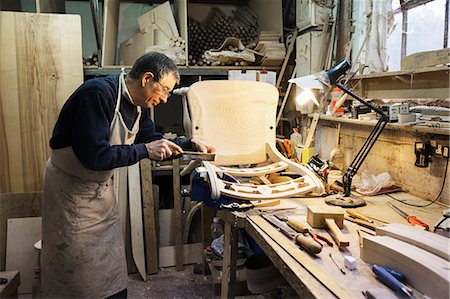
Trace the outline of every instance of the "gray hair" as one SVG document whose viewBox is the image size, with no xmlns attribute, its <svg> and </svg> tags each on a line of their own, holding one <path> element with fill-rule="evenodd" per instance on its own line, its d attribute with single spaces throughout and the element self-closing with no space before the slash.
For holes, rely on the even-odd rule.
<svg viewBox="0 0 450 299">
<path fill-rule="evenodd" d="M 155 80 L 159 81 L 160 78 L 169 73 L 173 73 L 177 79 L 179 84 L 180 78 L 178 69 L 176 65 L 170 58 L 165 55 L 161 53 L 155 52 L 150 52 L 145 54 L 136 60 L 128 76 L 134 79 L 140 79 L 143 74 L 147 72 L 151 72 L 155 76 Z"/>
</svg>

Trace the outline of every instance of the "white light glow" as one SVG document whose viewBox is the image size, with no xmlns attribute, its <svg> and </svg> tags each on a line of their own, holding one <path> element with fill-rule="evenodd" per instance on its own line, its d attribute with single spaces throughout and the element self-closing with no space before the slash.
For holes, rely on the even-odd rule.
<svg viewBox="0 0 450 299">
<path fill-rule="evenodd" d="M 311 100 L 312 101 L 318 106 L 319 106 L 319 103 L 314 94 L 310 89 L 302 89 L 302 91 L 296 98 L 297 103 L 300 105 L 304 105 L 309 101 Z"/>
</svg>

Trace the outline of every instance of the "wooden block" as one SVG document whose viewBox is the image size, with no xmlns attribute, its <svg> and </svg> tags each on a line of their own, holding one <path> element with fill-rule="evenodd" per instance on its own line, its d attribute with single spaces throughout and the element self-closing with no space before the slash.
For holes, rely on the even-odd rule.
<svg viewBox="0 0 450 299">
<path fill-rule="evenodd" d="M 376 230 L 377 235 L 385 236 L 389 236 L 394 238 L 411 244 L 437 255 L 446 260 L 450 261 L 449 243 L 449 239 L 443 236 L 418 228 L 407 225 L 392 223 L 393 224 L 388 224 L 381 227 L 377 227 Z"/>
<path fill-rule="evenodd" d="M 450 282 L 450 263 L 442 258 L 421 248 L 387 236 L 376 236 L 374 237 L 367 237 L 363 238 L 363 246 L 361 250 L 361 259 L 370 264 L 376 264 L 388 267 L 401 272 L 406 276 L 409 285 L 431 298 L 449 298 Z"/>
<path fill-rule="evenodd" d="M 307 213 L 307 221 L 312 227 L 317 228 L 327 228 L 325 219 L 334 219 L 336 223 L 339 228 L 343 228 L 344 212 L 343 208 L 330 206 L 320 205 L 309 205 Z"/>
</svg>

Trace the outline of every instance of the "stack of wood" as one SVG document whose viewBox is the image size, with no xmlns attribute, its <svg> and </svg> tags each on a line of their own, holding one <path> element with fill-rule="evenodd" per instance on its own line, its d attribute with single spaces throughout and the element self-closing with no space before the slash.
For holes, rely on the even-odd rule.
<svg viewBox="0 0 450 299">
<path fill-rule="evenodd" d="M 97 66 L 99 65 L 98 58 L 98 54 L 99 53 L 95 52 L 93 54 L 88 56 L 87 58 L 83 58 L 83 65 L 86 66 Z"/>
<path fill-rule="evenodd" d="M 262 53 L 264 57 L 261 62 L 261 66 L 280 66 L 283 62 L 286 55 L 286 52 L 284 43 L 280 42 L 283 39 L 280 33 L 269 31 L 261 31 L 259 38 L 258 44 L 256 46 L 255 51 Z"/>
<path fill-rule="evenodd" d="M 204 52 L 211 49 L 216 49 L 220 47 L 227 37 L 237 37 L 247 47 L 254 47 L 256 44 L 258 28 L 258 18 L 256 14 L 247 7 L 241 7 L 234 11 L 232 16 L 227 16 L 220 8 L 212 7 L 208 15 L 202 23 L 190 17 L 188 23 L 189 45 L 189 65 L 202 65 L 209 64 L 204 57 Z"/>
<path fill-rule="evenodd" d="M 178 47 L 182 49 L 185 49 L 186 47 L 186 43 L 184 39 L 178 36 L 174 36 L 169 39 L 166 44 L 171 47 Z"/>
<path fill-rule="evenodd" d="M 398 224 L 389 224 L 376 229 L 377 236 L 364 238 L 361 250 L 361 259 L 370 264 L 376 264 L 390 268 L 403 273 L 406 277 L 408 284 L 431 298 L 449 298 L 450 282 L 450 255 L 448 251 L 449 238 L 414 227 Z"/>
</svg>

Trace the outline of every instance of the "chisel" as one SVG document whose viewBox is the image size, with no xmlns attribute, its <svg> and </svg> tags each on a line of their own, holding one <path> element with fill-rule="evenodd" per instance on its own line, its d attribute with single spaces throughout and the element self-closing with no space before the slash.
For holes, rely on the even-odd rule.
<svg viewBox="0 0 450 299">
<path fill-rule="evenodd" d="M 358 212 L 353 210 L 347 209 L 346 212 L 351 216 L 355 218 L 357 218 L 368 222 L 373 223 L 373 220 L 372 220 Z"/>
<path fill-rule="evenodd" d="M 301 245 L 305 250 L 313 254 L 317 254 L 321 252 L 322 248 L 320 245 L 311 238 L 306 237 L 303 235 L 298 233 L 279 220 L 273 217 L 263 213 L 260 213 L 261 218 L 262 217 L 271 224 L 278 229 L 278 230 L 289 238 L 295 240 L 297 244 Z"/>
<path fill-rule="evenodd" d="M 387 204 L 395 211 L 404 218 L 411 224 L 414 226 L 419 226 L 424 227 L 428 232 L 429 228 L 429 225 L 425 223 L 418 219 L 417 218 L 416 216 L 410 215 L 409 215 L 394 205 L 388 202 Z"/>
</svg>

